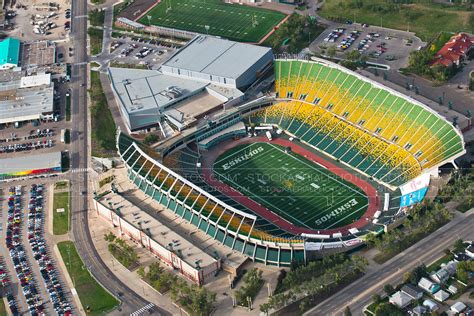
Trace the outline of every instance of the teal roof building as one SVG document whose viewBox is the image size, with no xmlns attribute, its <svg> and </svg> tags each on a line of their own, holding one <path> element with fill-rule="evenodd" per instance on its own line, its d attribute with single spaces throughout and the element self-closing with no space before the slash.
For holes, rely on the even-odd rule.
<svg viewBox="0 0 474 316">
<path fill-rule="evenodd" d="M 19 64 L 20 48 L 20 40 L 13 38 L 8 38 L 0 42 L 0 68 L 8 68 L 20 65 Z"/>
</svg>

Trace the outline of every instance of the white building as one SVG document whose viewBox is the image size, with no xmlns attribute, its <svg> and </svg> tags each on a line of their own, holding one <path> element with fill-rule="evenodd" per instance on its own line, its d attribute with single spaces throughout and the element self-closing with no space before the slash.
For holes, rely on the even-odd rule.
<svg viewBox="0 0 474 316">
<path fill-rule="evenodd" d="M 467 307 L 464 303 L 459 301 L 460 302 L 457 302 L 450 307 L 450 310 L 455 313 L 462 313 Z"/>
<path fill-rule="evenodd" d="M 389 298 L 389 302 L 392 304 L 397 306 L 401 308 L 405 308 L 407 306 L 411 303 L 412 299 L 409 295 L 408 295 L 403 292 L 399 291 L 390 296 Z"/>
<path fill-rule="evenodd" d="M 5 124 L 42 119 L 47 115 L 51 115 L 54 110 L 54 84 L 52 83 L 50 74 L 41 74 L 36 76 L 23 77 L 19 80 L 0 83 L 0 124 Z"/>
</svg>

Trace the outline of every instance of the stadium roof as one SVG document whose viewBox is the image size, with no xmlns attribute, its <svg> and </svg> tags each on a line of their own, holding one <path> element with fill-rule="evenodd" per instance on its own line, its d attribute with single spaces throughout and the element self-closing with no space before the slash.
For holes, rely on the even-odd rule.
<svg viewBox="0 0 474 316">
<path fill-rule="evenodd" d="M 19 65 L 20 40 L 12 38 L 8 38 L 0 42 L 0 65 L 11 64 Z"/>
<path fill-rule="evenodd" d="M 24 156 L 0 159 L 0 178 L 7 176 L 25 176 L 37 173 L 44 172 L 48 171 L 48 169 L 59 169 L 61 166 L 61 151 L 54 152 L 34 155 L 28 154 Z"/>
<path fill-rule="evenodd" d="M 187 44 L 187 46 L 177 52 L 167 61 L 162 65 L 198 72 L 229 78 L 237 78 L 269 52 L 271 48 L 235 42 L 210 36 L 198 36 Z"/>
</svg>

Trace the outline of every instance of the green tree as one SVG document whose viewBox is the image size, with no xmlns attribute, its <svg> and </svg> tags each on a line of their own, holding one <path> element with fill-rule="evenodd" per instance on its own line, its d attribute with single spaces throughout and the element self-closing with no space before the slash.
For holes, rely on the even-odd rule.
<svg viewBox="0 0 474 316">
<path fill-rule="evenodd" d="M 352 316 L 351 311 L 349 306 L 346 306 L 344 310 L 344 311 L 343 315 L 346 316 Z"/>
<path fill-rule="evenodd" d="M 158 141 L 159 139 L 159 138 L 156 134 L 152 133 L 145 135 L 145 137 L 143 143 L 147 145 L 150 145 Z"/>
<path fill-rule="evenodd" d="M 332 45 L 327 48 L 327 53 L 326 53 L 328 57 L 333 58 L 335 57 L 336 53 L 336 47 L 333 45 Z"/>
<path fill-rule="evenodd" d="M 384 304 L 379 304 L 375 310 L 375 316 L 404 316 L 404 312 L 402 310 L 395 306 L 389 303 L 382 303 Z"/>
<path fill-rule="evenodd" d="M 375 304 L 379 304 L 382 300 L 380 295 L 376 294 L 373 294 L 372 296 L 372 300 Z"/>
<path fill-rule="evenodd" d="M 391 295 L 395 290 L 393 286 L 390 284 L 385 284 L 383 290 L 384 288 L 384 292 L 388 295 Z"/>
</svg>

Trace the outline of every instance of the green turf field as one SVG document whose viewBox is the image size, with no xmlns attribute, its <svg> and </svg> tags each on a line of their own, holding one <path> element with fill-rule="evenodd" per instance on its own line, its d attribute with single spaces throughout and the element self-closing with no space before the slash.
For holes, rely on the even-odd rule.
<svg viewBox="0 0 474 316">
<path fill-rule="evenodd" d="M 265 9 L 235 4 L 227 4 L 220 0 L 163 0 L 138 21 L 141 23 L 167 27 L 195 32 L 220 36 L 237 41 L 250 42 L 257 42 L 264 36 L 286 16 L 282 13 Z M 210 27 L 206 30 L 206 25 Z"/>
<path fill-rule="evenodd" d="M 368 199 L 364 192 L 352 184 L 344 180 L 321 166 L 293 153 L 286 154 L 283 147 L 269 143 L 253 143 L 238 146 L 226 152 L 219 157 L 214 164 L 214 171 L 218 179 L 234 188 L 297 226 L 313 229 L 328 229 L 340 227 L 351 223 L 362 216 L 367 209 Z"/>
</svg>

